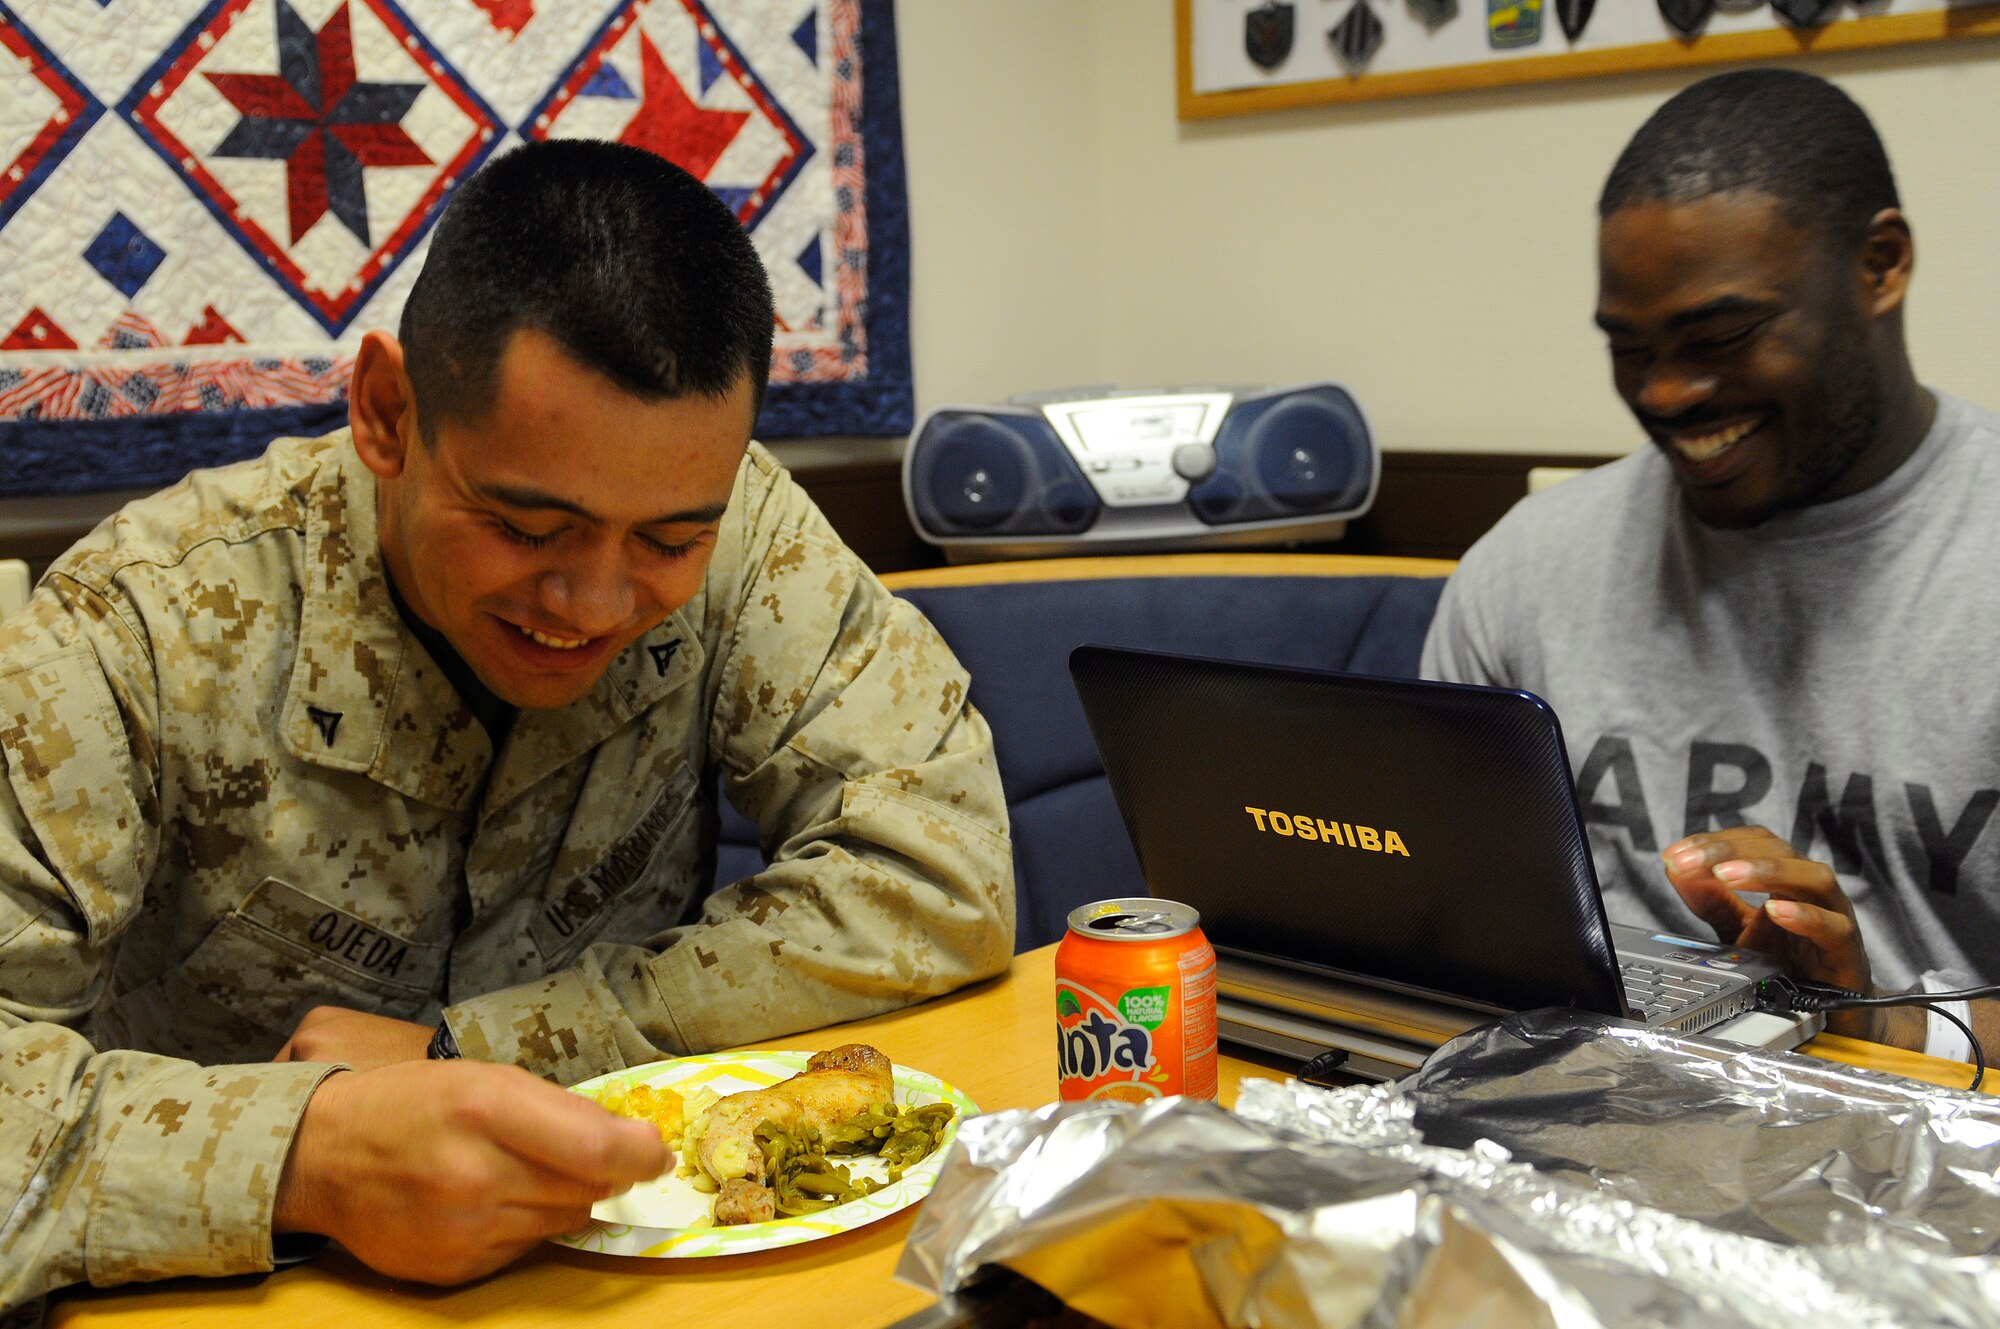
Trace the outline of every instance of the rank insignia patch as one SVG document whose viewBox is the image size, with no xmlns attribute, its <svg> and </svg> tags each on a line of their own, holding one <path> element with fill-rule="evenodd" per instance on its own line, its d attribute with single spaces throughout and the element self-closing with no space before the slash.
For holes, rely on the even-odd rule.
<svg viewBox="0 0 2000 1329">
<path fill-rule="evenodd" d="M 309 704 L 306 708 L 309 718 L 328 746 L 332 746 L 335 741 L 338 728 L 343 717 L 343 712 L 327 710 Z"/>
<path fill-rule="evenodd" d="M 1245 17 L 1245 50 L 1252 62 L 1266 70 L 1272 69 L 1284 61 L 1292 49 L 1295 27 L 1295 4 L 1268 0 L 1265 4 L 1249 11 Z"/>
</svg>

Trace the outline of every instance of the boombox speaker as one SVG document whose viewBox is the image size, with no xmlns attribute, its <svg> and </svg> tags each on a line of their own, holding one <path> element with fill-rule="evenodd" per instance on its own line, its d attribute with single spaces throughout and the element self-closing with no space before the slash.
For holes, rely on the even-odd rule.
<svg viewBox="0 0 2000 1329">
<path fill-rule="evenodd" d="M 1372 504 L 1379 478 L 1380 458 L 1359 405 L 1343 387 L 1321 383 L 1282 389 L 1070 393 L 1018 398 L 997 407 L 940 407 L 925 416 L 904 455 L 903 486 L 907 509 L 919 534 L 953 560 L 1259 544 L 1335 538 Z"/>
</svg>

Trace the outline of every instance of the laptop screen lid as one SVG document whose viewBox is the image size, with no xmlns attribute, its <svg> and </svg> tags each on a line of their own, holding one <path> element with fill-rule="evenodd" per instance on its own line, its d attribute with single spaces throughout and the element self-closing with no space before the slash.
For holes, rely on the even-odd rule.
<svg viewBox="0 0 2000 1329">
<path fill-rule="evenodd" d="M 1613 1016 L 1625 1014 L 1622 984 L 1556 717 L 1547 704 L 1527 692 L 1332 673 L 1084 645 L 1070 655 L 1071 675 L 1144 874 L 1155 895 L 1194 905 L 1210 940 L 1220 949 L 1503 1010 L 1570 1004 Z"/>
</svg>

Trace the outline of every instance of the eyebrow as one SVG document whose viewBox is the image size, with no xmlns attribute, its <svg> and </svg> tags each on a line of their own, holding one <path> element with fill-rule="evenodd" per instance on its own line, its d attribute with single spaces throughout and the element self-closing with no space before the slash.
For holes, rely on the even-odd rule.
<svg viewBox="0 0 2000 1329">
<path fill-rule="evenodd" d="M 472 487 L 476 494 L 490 501 L 519 510 L 551 510 L 564 512 L 594 523 L 602 522 L 602 518 L 573 501 L 533 488 L 501 484 L 477 484 Z M 710 523 L 719 519 L 727 509 L 727 503 L 713 503 L 648 518 L 636 524 L 642 526 Z"/>
<path fill-rule="evenodd" d="M 1727 295 L 1672 315 L 1666 321 L 1667 330 L 1677 330 L 1718 317 L 1734 315 L 1772 312 L 1775 307 L 1772 303 L 1738 295 Z M 1632 324 L 1600 311 L 1593 316 L 1597 326 L 1607 333 L 1632 331 Z"/>
</svg>

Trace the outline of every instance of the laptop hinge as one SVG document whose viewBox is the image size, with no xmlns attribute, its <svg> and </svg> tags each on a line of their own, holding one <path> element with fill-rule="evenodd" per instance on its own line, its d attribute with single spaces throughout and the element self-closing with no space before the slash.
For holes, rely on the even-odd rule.
<svg viewBox="0 0 2000 1329">
<path fill-rule="evenodd" d="M 1466 1031 L 1491 1022 L 1497 1015 L 1300 971 L 1252 961 L 1236 955 L 1217 956 L 1217 997 L 1285 1013 L 1309 1022 L 1370 1033 L 1397 1044 L 1431 1049 Z"/>
<path fill-rule="evenodd" d="M 1382 1080 L 1399 1078 L 1418 1068 L 1432 1049 L 1218 997 L 1218 1035 L 1224 1040 L 1304 1063 L 1331 1049 L 1346 1053 L 1337 1070 L 1340 1075 L 1363 1079 Z"/>
</svg>

